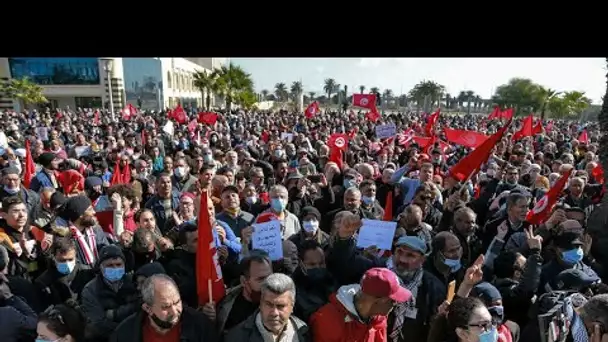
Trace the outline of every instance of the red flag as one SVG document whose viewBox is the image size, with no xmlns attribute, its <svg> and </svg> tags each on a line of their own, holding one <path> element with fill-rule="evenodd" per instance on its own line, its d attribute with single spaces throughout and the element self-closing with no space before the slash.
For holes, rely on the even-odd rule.
<svg viewBox="0 0 608 342">
<path fill-rule="evenodd" d="M 121 177 L 122 183 L 125 184 L 129 184 L 131 180 L 131 174 L 130 165 L 127 163 L 123 170 Z"/>
<path fill-rule="evenodd" d="M 313 118 L 319 111 L 319 105 L 317 101 L 313 101 L 315 102 L 310 103 L 306 109 L 305 114 L 306 118 Z"/>
<path fill-rule="evenodd" d="M 386 199 L 384 216 L 383 219 L 385 221 L 392 221 L 393 219 L 393 215 L 392 211 L 393 207 L 393 191 L 388 191 Z"/>
<path fill-rule="evenodd" d="M 198 115 L 198 122 L 206 124 L 212 126 L 217 122 L 218 116 L 216 113 L 208 112 L 200 112 Z"/>
<path fill-rule="evenodd" d="M 539 119 L 537 123 L 532 129 L 532 135 L 542 134 L 543 132 L 543 127 L 541 119 L 540 121 Z"/>
<path fill-rule="evenodd" d="M 97 109 L 94 113 L 94 125 L 98 126 L 100 123 L 100 115 L 98 110 Z"/>
<path fill-rule="evenodd" d="M 187 128 L 190 133 L 194 133 L 198 125 L 198 123 L 196 119 L 194 119 L 190 121 L 187 127 Z"/>
<path fill-rule="evenodd" d="M 553 186 L 536 204 L 532 210 L 527 213 L 526 221 L 532 224 L 540 224 L 546 221 L 554 206 L 561 194 L 571 174 L 573 169 L 570 169 L 563 175 L 561 177 Z"/>
<path fill-rule="evenodd" d="M 522 122 L 522 127 L 518 131 L 514 133 L 512 137 L 512 141 L 516 141 L 524 137 L 531 136 L 533 135 L 533 116 L 531 113 L 529 116 L 525 118 Z"/>
<path fill-rule="evenodd" d="M 499 107 L 500 106 L 495 106 L 493 111 L 492 112 L 488 117 L 488 120 L 497 119 L 501 118 L 501 113 L 502 113 Z"/>
<path fill-rule="evenodd" d="M 208 303 L 212 302 L 217 304 L 225 295 L 225 288 L 223 280 L 221 268 L 219 264 L 216 248 L 214 236 L 212 232 L 213 227 L 211 226 L 208 208 L 209 195 L 204 191 L 201 195 L 199 216 L 198 221 L 198 237 L 196 257 L 196 278 L 198 301 L 199 305 L 203 306 Z"/>
<path fill-rule="evenodd" d="M 347 133 L 349 140 L 354 139 L 357 134 L 359 130 L 359 128 L 357 127 L 355 127 Z"/>
<path fill-rule="evenodd" d="M 411 127 L 403 132 L 403 134 L 398 134 L 398 144 L 404 146 L 408 144 L 413 138 L 415 133 L 413 129 Z"/>
<path fill-rule="evenodd" d="M 370 111 L 365 114 L 365 118 L 370 121 L 375 122 L 382 116 L 378 113 L 378 112 L 376 107 L 372 107 Z"/>
<path fill-rule="evenodd" d="M 440 113 L 440 109 L 437 110 L 437 111 L 429 116 L 427 123 L 425 127 L 425 132 L 427 136 L 434 136 L 435 134 L 435 125 L 438 120 Z"/>
<path fill-rule="evenodd" d="M 137 113 L 137 109 L 131 104 L 127 104 L 123 110 L 122 109 L 123 119 L 126 120 L 130 120 L 132 116 L 136 114 Z"/>
<path fill-rule="evenodd" d="M 596 181 L 600 184 L 604 184 L 604 172 L 601 164 L 599 164 L 595 167 L 594 167 L 592 171 L 592 175 Z"/>
<path fill-rule="evenodd" d="M 471 148 L 476 148 L 484 142 L 489 136 L 473 131 L 461 130 L 455 130 L 447 128 L 444 128 L 445 135 L 447 141 L 453 143 Z"/>
<path fill-rule="evenodd" d="M 460 160 L 459 162 L 450 169 L 449 174 L 454 178 L 460 181 L 467 179 L 479 170 L 482 164 L 487 161 L 494 147 L 502 138 L 507 129 L 511 123 L 511 120 L 498 131 L 483 142 L 480 146 Z"/>
<path fill-rule="evenodd" d="M 499 114 L 501 119 L 510 120 L 513 118 L 513 114 L 514 112 L 513 108 L 509 108 Z"/>
<path fill-rule="evenodd" d="M 587 131 L 586 129 L 582 131 L 577 140 L 581 143 L 588 144 L 589 142 Z"/>
<path fill-rule="evenodd" d="M 187 122 L 187 116 L 184 109 L 182 108 L 181 104 L 178 104 L 176 108 L 173 110 L 172 115 L 173 113 L 173 117 L 179 124 L 183 124 Z"/>
<path fill-rule="evenodd" d="M 328 142 L 328 146 L 331 148 L 335 148 L 339 149 L 343 151 L 346 151 L 348 147 L 348 137 L 346 134 L 334 133 L 329 138 Z"/>
<path fill-rule="evenodd" d="M 374 94 L 353 94 L 353 106 L 361 107 L 365 108 L 372 109 L 376 107 L 376 95 Z"/>
<path fill-rule="evenodd" d="M 23 183 L 24 187 L 29 189 L 29 188 L 31 181 L 35 174 L 36 170 L 34 162 L 32 157 L 31 152 L 30 140 L 28 138 L 26 141 L 26 150 L 25 163 L 25 167 L 23 175 Z"/>
<path fill-rule="evenodd" d="M 329 161 L 334 162 L 336 163 L 338 167 L 342 170 L 344 165 L 343 160 L 343 150 L 337 147 L 332 147 L 330 150 Z"/>
<path fill-rule="evenodd" d="M 123 183 L 122 179 L 122 175 L 120 171 L 119 161 L 116 161 L 115 165 L 110 182 L 110 186 Z"/>
<path fill-rule="evenodd" d="M 76 190 L 80 191 L 84 191 L 84 185 L 85 179 L 82 174 L 75 170 L 70 169 L 62 172 L 58 175 L 57 179 L 61 185 L 61 186 L 65 195 L 72 194 Z"/>
</svg>

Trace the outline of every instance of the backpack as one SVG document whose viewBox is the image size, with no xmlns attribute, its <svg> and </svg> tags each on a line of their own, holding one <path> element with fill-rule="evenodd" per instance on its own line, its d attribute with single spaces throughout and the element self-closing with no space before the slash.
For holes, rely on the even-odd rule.
<svg viewBox="0 0 608 342">
<path fill-rule="evenodd" d="M 540 336 L 540 342 L 564 342 L 568 338 L 574 315 L 574 309 L 583 305 L 587 300 L 583 295 L 575 291 L 552 291 L 543 294 L 538 297 L 530 309 L 531 324 L 537 320 Z"/>
</svg>

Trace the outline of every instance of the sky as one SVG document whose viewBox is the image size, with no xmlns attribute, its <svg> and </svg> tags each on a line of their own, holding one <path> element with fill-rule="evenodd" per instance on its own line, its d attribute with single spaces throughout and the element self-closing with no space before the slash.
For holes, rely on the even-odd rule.
<svg viewBox="0 0 608 342">
<path fill-rule="evenodd" d="M 386 89 L 391 89 L 396 96 L 406 93 L 422 80 L 431 80 L 446 86 L 446 91 L 454 96 L 464 90 L 471 90 L 485 99 L 490 98 L 496 87 L 506 83 L 513 77 L 527 78 L 546 87 L 560 91 L 582 91 L 596 104 L 600 104 L 606 89 L 606 64 L 604 58 L 230 58 L 231 62 L 241 66 L 252 75 L 257 93 L 264 89 L 274 92 L 275 83 L 284 82 L 289 89 L 291 82 L 301 80 L 305 92 L 315 91 L 319 97 L 323 92 L 324 78 L 334 78 L 339 85 L 348 85 L 348 93 L 358 92 L 359 85 L 365 85 L 367 90 L 377 86 L 382 92 Z"/>
</svg>

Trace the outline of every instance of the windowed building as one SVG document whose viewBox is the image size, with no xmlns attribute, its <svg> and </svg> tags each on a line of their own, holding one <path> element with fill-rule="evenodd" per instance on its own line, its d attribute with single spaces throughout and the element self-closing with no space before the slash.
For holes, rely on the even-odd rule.
<svg viewBox="0 0 608 342">
<path fill-rule="evenodd" d="M 38 107 L 68 108 L 110 108 L 111 101 L 115 112 L 119 112 L 127 103 L 146 109 L 174 108 L 179 102 L 184 106 L 202 108 L 204 101 L 202 92 L 194 87 L 194 73 L 198 71 L 210 72 L 211 68 L 220 67 L 228 59 L 204 58 L 99 58 L 91 57 L 46 58 L 15 57 L 11 58 L 0 58 L 0 83 L 15 78 L 20 79 L 26 77 L 43 88 L 43 93 L 49 102 Z M 24 104 L 0 94 L 0 110 L 9 109 L 21 110 Z M 212 95 L 212 106 L 217 102 Z"/>
</svg>

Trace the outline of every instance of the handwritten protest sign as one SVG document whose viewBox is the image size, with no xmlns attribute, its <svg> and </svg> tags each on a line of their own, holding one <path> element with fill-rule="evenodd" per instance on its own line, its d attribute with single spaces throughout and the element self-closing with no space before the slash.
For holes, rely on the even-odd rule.
<svg viewBox="0 0 608 342">
<path fill-rule="evenodd" d="M 252 245 L 252 249 L 259 249 L 267 252 L 272 260 L 279 260 L 283 258 L 282 241 L 281 228 L 279 220 L 273 220 L 271 221 L 259 224 L 253 224 Z"/>
<path fill-rule="evenodd" d="M 45 127 L 37 127 L 36 129 L 36 133 L 39 138 L 43 141 L 47 141 L 49 140 L 48 133 L 48 129 Z"/>
<path fill-rule="evenodd" d="M 396 222 L 392 222 L 376 220 L 362 219 L 362 226 L 359 231 L 357 242 L 357 247 L 362 248 L 366 248 L 371 246 L 375 246 L 380 249 L 387 250 L 391 250 L 393 239 L 397 224 Z"/>
<path fill-rule="evenodd" d="M 396 135 L 396 126 L 393 124 L 388 124 L 384 125 L 380 125 L 376 126 L 376 136 L 381 139 L 388 138 L 392 137 Z"/>
</svg>

